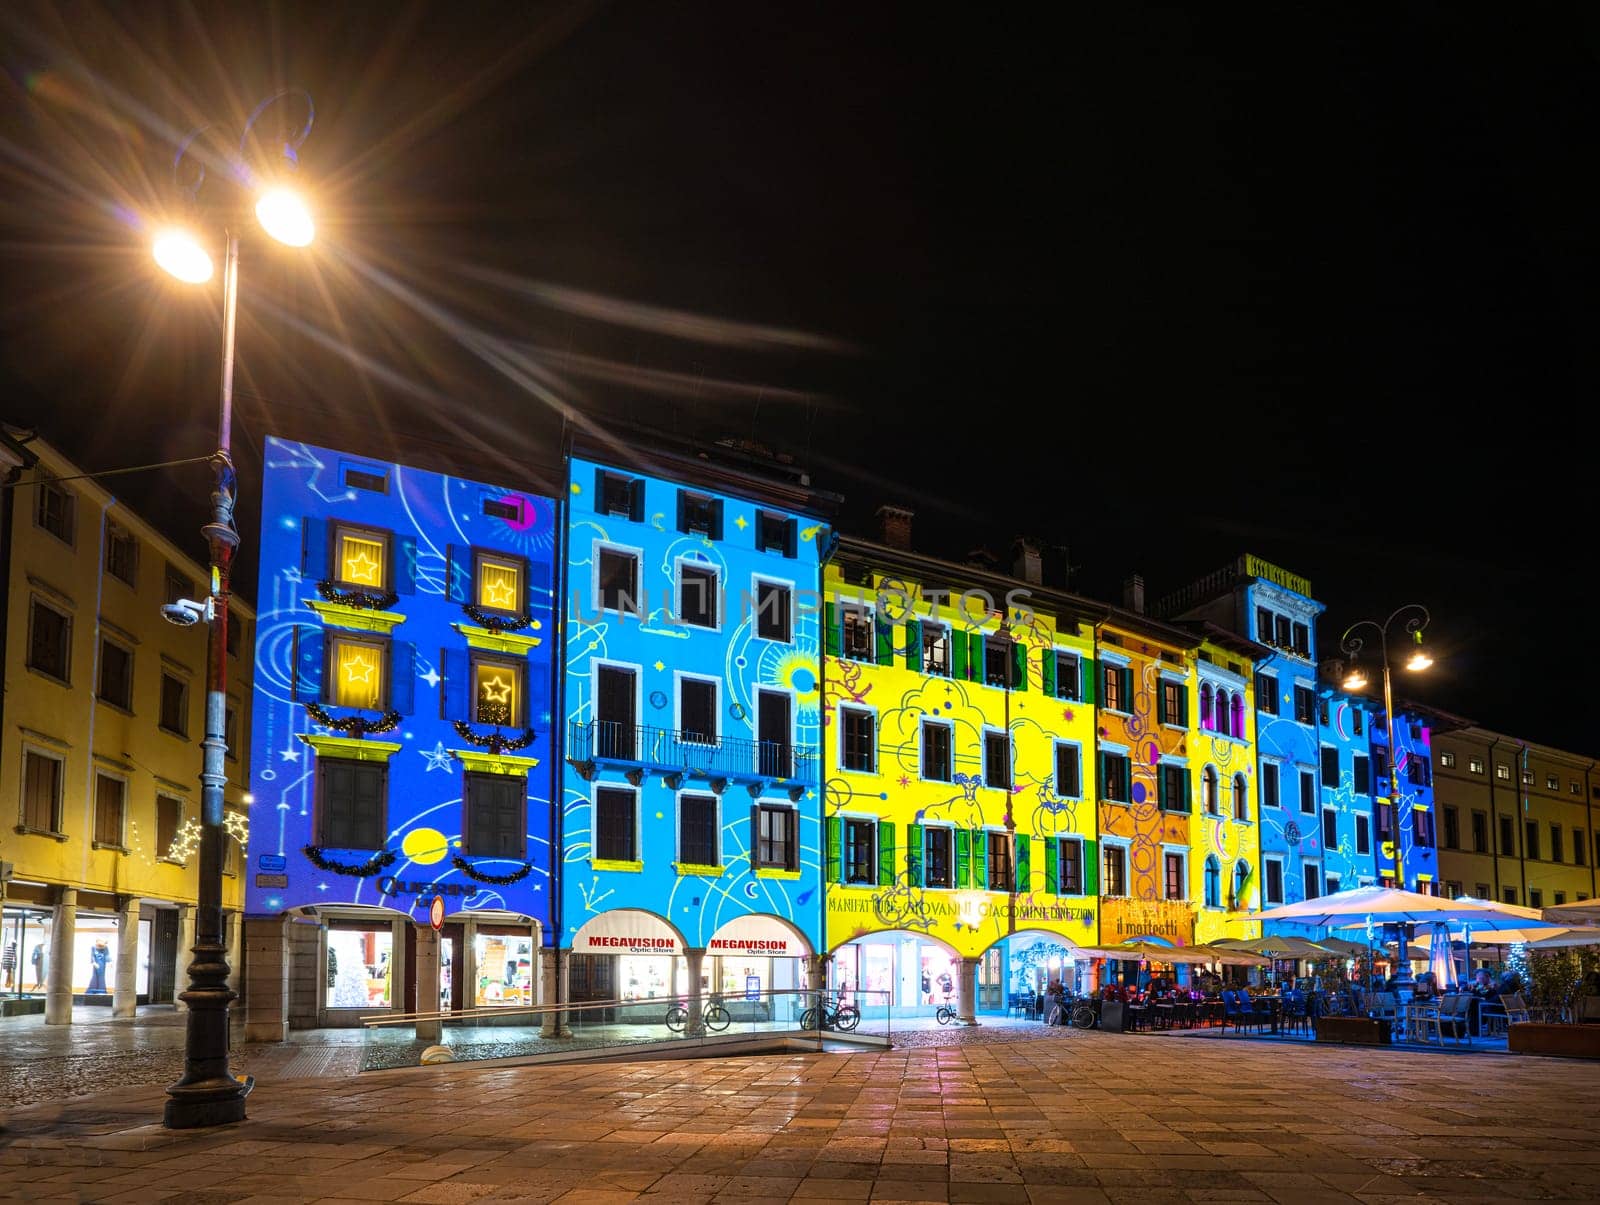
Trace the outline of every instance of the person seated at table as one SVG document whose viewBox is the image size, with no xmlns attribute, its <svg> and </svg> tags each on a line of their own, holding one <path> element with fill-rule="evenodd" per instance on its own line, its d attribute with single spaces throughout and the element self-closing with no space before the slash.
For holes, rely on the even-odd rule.
<svg viewBox="0 0 1600 1205">
<path fill-rule="evenodd" d="M 1522 978 L 1516 971 L 1508 969 L 1501 976 L 1497 988 L 1497 995 L 1512 995 L 1521 993 L 1524 986 Z"/>
<path fill-rule="evenodd" d="M 1475 974 L 1467 990 L 1473 996 L 1479 999 L 1488 999 L 1497 995 L 1491 972 L 1486 968 L 1479 968 Z"/>
<path fill-rule="evenodd" d="M 1440 995 L 1436 978 L 1433 972 L 1429 971 L 1418 975 L 1415 981 L 1411 1000 L 1415 1002 L 1430 1002 L 1437 999 Z"/>
</svg>

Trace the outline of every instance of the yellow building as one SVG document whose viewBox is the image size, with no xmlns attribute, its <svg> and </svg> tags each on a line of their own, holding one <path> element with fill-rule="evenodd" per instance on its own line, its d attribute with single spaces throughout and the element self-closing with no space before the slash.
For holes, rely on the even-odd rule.
<svg viewBox="0 0 1600 1205">
<path fill-rule="evenodd" d="M 4 598 L 4 686 L 0 733 L 0 877 L 4 900 L 0 1000 L 4 1015 L 43 1011 L 50 1023 L 70 1023 L 73 1006 L 105 1005 L 131 1016 L 136 1002 L 171 1003 L 183 988 L 197 895 L 201 749 L 204 727 L 206 626 L 178 627 L 163 620 L 159 608 L 177 598 L 203 598 L 208 572 L 47 444 L 12 432 L 0 438 L 0 473 L 17 485 L 0 491 L 0 592 Z M 228 786 L 231 838 L 226 841 L 224 895 L 231 965 L 237 973 L 237 916 L 242 904 L 242 849 L 254 614 L 236 601 L 228 631 Z M 204 513 L 196 504 L 194 545 Z"/>
<path fill-rule="evenodd" d="M 1017 578 L 913 555 L 908 549 L 908 513 L 886 508 L 886 530 L 901 546 L 844 539 L 825 570 L 823 632 L 825 934 L 832 986 L 851 995 L 868 1015 L 891 999 L 897 1016 L 927 1012 L 948 1001 L 963 1017 L 1006 1008 L 1013 993 L 1036 990 L 1070 970 L 1070 950 L 1096 941 L 1094 707 L 1086 692 L 1093 677 L 1093 625 L 1106 609 L 1040 585 L 1038 551 L 1021 544 Z"/>
</svg>

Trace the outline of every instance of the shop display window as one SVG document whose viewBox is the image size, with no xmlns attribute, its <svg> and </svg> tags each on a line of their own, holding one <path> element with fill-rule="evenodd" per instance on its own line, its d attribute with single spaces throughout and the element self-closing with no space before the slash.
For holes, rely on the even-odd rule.
<svg viewBox="0 0 1600 1205">
<path fill-rule="evenodd" d="M 536 957 L 533 937 L 527 933 L 502 935 L 479 932 L 474 939 L 476 978 L 474 1004 L 479 1007 L 514 1006 L 530 1006 L 534 1004 L 534 978 Z"/>
<path fill-rule="evenodd" d="M 328 1009 L 388 1007 L 391 1001 L 392 930 L 386 926 L 382 928 L 330 927 L 327 934 L 326 976 Z"/>
</svg>

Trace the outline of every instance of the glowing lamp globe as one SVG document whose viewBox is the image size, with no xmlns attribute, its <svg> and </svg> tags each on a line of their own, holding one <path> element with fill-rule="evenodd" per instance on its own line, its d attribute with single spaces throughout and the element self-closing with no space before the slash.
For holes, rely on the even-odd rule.
<svg viewBox="0 0 1600 1205">
<path fill-rule="evenodd" d="M 189 232 L 175 228 L 161 231 L 153 241 L 152 249 L 155 260 L 163 269 L 178 279 L 187 283 L 198 284 L 208 281 L 212 277 L 213 269 L 211 257 Z"/>
<path fill-rule="evenodd" d="M 300 196 L 288 188 L 273 188 L 264 193 L 257 202 L 256 215 L 263 228 L 276 240 L 290 246 L 301 247 L 309 245 L 314 240 L 315 228 L 309 210 Z"/>
</svg>

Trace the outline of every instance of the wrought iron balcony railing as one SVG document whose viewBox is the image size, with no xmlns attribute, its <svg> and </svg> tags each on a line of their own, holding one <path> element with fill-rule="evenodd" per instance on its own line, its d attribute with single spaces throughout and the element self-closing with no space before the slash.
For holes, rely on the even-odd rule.
<svg viewBox="0 0 1600 1205">
<path fill-rule="evenodd" d="M 613 721 L 570 722 L 567 759 L 580 768 L 609 763 L 658 771 L 664 774 L 747 782 L 769 781 L 785 785 L 814 780 L 818 768 L 815 749 L 779 742 L 726 736 L 710 739 L 698 733 Z"/>
</svg>

